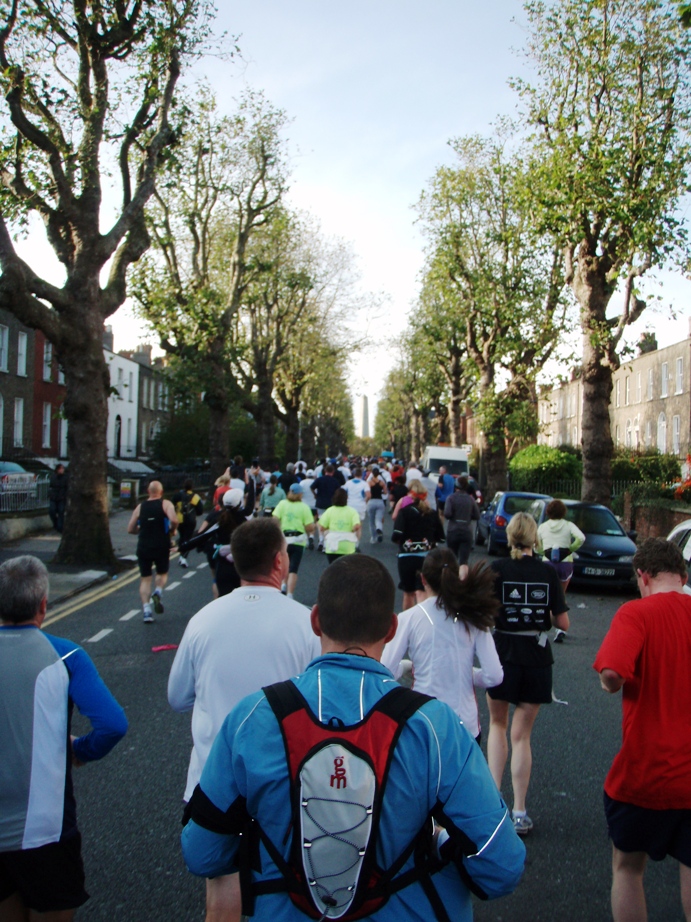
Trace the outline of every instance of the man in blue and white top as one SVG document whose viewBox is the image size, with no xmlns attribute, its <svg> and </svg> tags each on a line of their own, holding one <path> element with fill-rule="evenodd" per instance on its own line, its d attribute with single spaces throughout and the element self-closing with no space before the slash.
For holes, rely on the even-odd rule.
<svg viewBox="0 0 691 922">
<path fill-rule="evenodd" d="M 84 888 L 84 875 L 70 768 L 104 757 L 123 736 L 128 726 L 124 712 L 100 678 L 94 664 L 82 648 L 72 642 L 41 632 L 47 609 L 48 575 L 44 564 L 33 556 L 20 556 L 0 565 L 0 821 L 0 919 L 26 919 L 38 913 L 44 922 L 69 922 L 88 896 Z M 91 721 L 92 731 L 80 737 L 70 737 L 70 719 L 73 705 Z"/>
</svg>

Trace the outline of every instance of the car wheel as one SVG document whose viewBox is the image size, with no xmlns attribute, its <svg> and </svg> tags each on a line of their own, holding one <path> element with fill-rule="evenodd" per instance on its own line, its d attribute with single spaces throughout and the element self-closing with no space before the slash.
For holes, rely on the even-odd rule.
<svg viewBox="0 0 691 922">
<path fill-rule="evenodd" d="M 485 544 L 485 536 L 481 532 L 479 526 L 476 531 L 476 545 L 481 546 Z"/>
<path fill-rule="evenodd" d="M 488 534 L 487 545 L 487 551 L 488 555 L 492 556 L 496 556 L 498 553 L 498 548 L 493 540 L 491 532 Z"/>
</svg>

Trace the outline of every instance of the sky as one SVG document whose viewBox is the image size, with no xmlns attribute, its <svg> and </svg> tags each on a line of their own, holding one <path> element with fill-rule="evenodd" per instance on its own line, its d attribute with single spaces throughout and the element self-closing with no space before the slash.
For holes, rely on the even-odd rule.
<svg viewBox="0 0 691 922">
<path fill-rule="evenodd" d="M 327 0 L 245 0 L 244 4 L 219 0 L 215 31 L 236 37 L 241 56 L 229 62 L 211 56 L 200 63 L 195 74 L 206 76 L 217 93 L 221 110 L 230 113 L 244 86 L 263 90 L 271 103 L 283 109 L 291 120 L 287 135 L 293 165 L 290 201 L 318 218 L 325 234 L 348 241 L 360 272 L 362 292 L 372 292 L 372 310 L 357 318 L 358 329 L 364 333 L 370 348 L 351 362 L 350 384 L 353 395 L 368 394 L 371 427 L 378 393 L 396 357 L 391 341 L 403 331 L 417 295 L 424 251 L 413 207 L 438 166 L 453 163 L 448 139 L 474 133 L 489 134 L 498 115 L 517 115 L 517 96 L 507 83 L 511 76 L 527 75 L 527 65 L 520 52 L 525 40 L 525 16 L 519 0 L 496 0 L 492 4 L 466 0 L 352 0 L 348 5 Z M 674 273 L 664 273 L 645 287 L 661 299 L 658 313 L 647 312 L 626 338 L 634 343 L 644 328 L 655 329 L 661 347 L 688 336 L 687 313 L 691 313 L 691 283 Z M 112 319 L 116 349 L 130 348 L 146 336 L 125 305 Z M 678 316 L 671 320 L 670 303 Z"/>
</svg>

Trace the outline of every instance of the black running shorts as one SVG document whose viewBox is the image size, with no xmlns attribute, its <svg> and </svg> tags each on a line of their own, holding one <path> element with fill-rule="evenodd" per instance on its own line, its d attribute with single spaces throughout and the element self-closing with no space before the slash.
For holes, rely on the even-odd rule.
<svg viewBox="0 0 691 922">
<path fill-rule="evenodd" d="M 169 570 L 169 560 L 170 548 L 154 551 L 138 551 L 137 556 L 141 577 L 148 577 L 152 575 L 153 566 L 155 566 L 157 574 L 166 574 Z"/>
<path fill-rule="evenodd" d="M 615 847 L 623 852 L 645 852 L 655 861 L 661 861 L 668 855 L 691 868 L 691 810 L 687 809 L 654 810 L 614 800 L 604 792 L 605 813 L 610 837 Z"/>
<path fill-rule="evenodd" d="M 18 892 L 26 906 L 38 913 L 56 912 L 75 909 L 86 902 L 89 896 L 84 887 L 84 870 L 81 855 L 81 835 L 77 833 L 58 842 L 31 849 L 7 852 L 0 852 L 0 902 Z"/>
<path fill-rule="evenodd" d="M 502 662 L 504 677 L 500 685 L 487 689 L 488 696 L 495 700 L 507 701 L 516 705 L 520 703 L 549 704 L 552 700 L 552 665 L 542 666 L 526 666 L 510 662 Z"/>
</svg>

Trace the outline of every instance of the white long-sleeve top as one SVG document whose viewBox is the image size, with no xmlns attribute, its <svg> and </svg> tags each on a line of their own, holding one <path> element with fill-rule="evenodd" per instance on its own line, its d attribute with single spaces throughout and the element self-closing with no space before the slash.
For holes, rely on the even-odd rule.
<svg viewBox="0 0 691 922">
<path fill-rule="evenodd" d="M 413 663 L 414 689 L 433 696 L 446 703 L 456 712 L 470 733 L 476 738 L 480 730 L 478 710 L 475 695 L 475 687 L 485 688 L 499 685 L 503 679 L 503 671 L 491 633 L 448 618 L 444 610 L 438 607 L 434 598 L 430 598 L 399 615 L 398 630 L 393 640 L 386 645 L 381 661 L 398 678 L 401 673 L 401 662 L 407 651 Z M 479 668 L 473 665 L 476 655 L 480 664 Z"/>
</svg>

